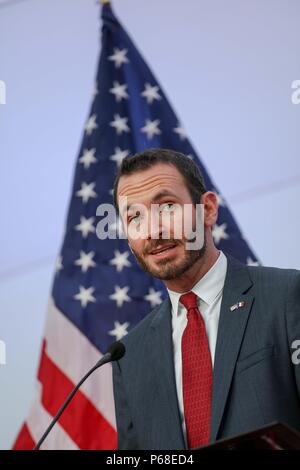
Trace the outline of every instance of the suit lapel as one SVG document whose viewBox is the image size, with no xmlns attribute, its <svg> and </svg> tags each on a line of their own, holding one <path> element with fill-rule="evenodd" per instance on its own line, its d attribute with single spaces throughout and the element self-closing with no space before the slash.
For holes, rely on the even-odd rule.
<svg viewBox="0 0 300 470">
<path fill-rule="evenodd" d="M 161 305 L 151 324 L 153 347 L 153 360 L 152 365 L 155 365 L 155 372 L 158 388 L 162 395 L 162 402 L 168 403 L 168 407 L 162 407 L 161 412 L 161 423 L 171 423 L 171 425 L 166 431 L 166 445 L 171 442 L 173 446 L 183 449 L 185 448 L 185 443 L 182 430 L 182 426 L 179 412 L 177 396 L 173 352 L 172 331 L 171 316 L 171 304 L 168 297 Z"/>
<path fill-rule="evenodd" d="M 226 403 L 236 362 L 254 297 L 250 289 L 252 282 L 248 273 L 247 267 L 226 253 L 228 263 L 222 298 L 219 324 L 218 331 L 214 365 L 213 380 L 212 410 L 211 421 L 211 443 L 216 440 Z M 245 302 L 244 306 L 235 310 L 231 311 L 229 307 L 241 300 Z"/>
</svg>

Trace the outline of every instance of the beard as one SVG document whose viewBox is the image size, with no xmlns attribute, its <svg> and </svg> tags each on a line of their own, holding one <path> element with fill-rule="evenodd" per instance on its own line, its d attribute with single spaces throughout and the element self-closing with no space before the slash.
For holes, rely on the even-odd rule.
<svg viewBox="0 0 300 470">
<path fill-rule="evenodd" d="M 203 258 L 206 251 L 206 236 L 204 233 L 204 240 L 202 248 L 198 250 L 188 250 L 184 248 L 184 254 L 176 257 L 180 259 L 171 260 L 167 258 L 156 261 L 156 266 L 154 266 L 146 260 L 148 259 L 143 257 L 145 256 L 139 254 L 131 248 L 131 250 L 141 268 L 156 278 L 163 280 L 174 280 L 178 278 L 191 268 L 199 259 Z M 144 251 L 144 255 L 146 255 L 157 247 L 170 244 L 170 242 L 184 247 L 185 241 L 179 240 L 181 241 L 169 239 L 168 240 L 158 239 L 154 245 Z"/>
</svg>

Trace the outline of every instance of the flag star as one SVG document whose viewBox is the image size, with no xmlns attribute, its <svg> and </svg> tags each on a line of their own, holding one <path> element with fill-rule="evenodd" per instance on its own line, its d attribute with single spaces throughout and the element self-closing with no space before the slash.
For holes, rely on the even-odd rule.
<svg viewBox="0 0 300 470">
<path fill-rule="evenodd" d="M 258 266 L 260 265 L 259 262 L 254 260 L 250 257 L 248 257 L 247 260 L 247 262 L 246 262 L 248 266 Z"/>
<path fill-rule="evenodd" d="M 118 135 L 120 135 L 124 132 L 129 132 L 130 130 L 127 124 L 128 118 L 124 117 L 121 117 L 119 114 L 115 114 L 114 116 L 114 120 L 110 122 L 110 125 L 115 128 Z"/>
<path fill-rule="evenodd" d="M 226 206 L 225 201 L 223 197 L 220 193 L 217 193 L 217 191 L 214 191 L 216 195 L 217 199 L 218 205 L 221 206 L 225 207 Z"/>
<path fill-rule="evenodd" d="M 97 83 L 95 83 L 94 88 L 92 95 L 93 99 L 94 98 L 98 95 L 99 91 L 98 92 L 98 87 Z"/>
<path fill-rule="evenodd" d="M 141 132 L 143 132 L 147 134 L 147 137 L 149 140 L 153 138 L 154 135 L 158 135 L 161 134 L 161 130 L 158 127 L 160 120 L 157 119 L 152 121 L 148 119 L 146 119 L 145 124 L 145 126 L 141 128 Z"/>
<path fill-rule="evenodd" d="M 221 225 L 216 224 L 213 226 L 212 233 L 213 237 L 216 244 L 217 244 L 223 239 L 228 239 L 229 237 L 226 231 L 227 224 L 225 223 L 224 223 Z"/>
<path fill-rule="evenodd" d="M 129 63 L 129 60 L 126 55 L 127 55 L 128 50 L 126 49 L 124 49 L 114 48 L 114 52 L 110 57 L 109 55 L 108 60 L 114 61 L 115 67 L 118 68 L 124 63 Z"/>
<path fill-rule="evenodd" d="M 92 217 L 88 219 L 83 216 L 80 216 L 80 224 L 76 225 L 75 228 L 77 231 L 81 231 L 82 233 L 83 238 L 85 238 L 87 237 L 89 233 L 91 233 L 95 232 L 95 228 L 93 225 L 94 219 L 95 221 L 94 217 Z"/>
<path fill-rule="evenodd" d="M 129 151 L 127 150 L 122 150 L 118 147 L 115 148 L 115 152 L 110 158 L 111 160 L 116 162 L 118 167 L 121 165 L 122 161 L 125 157 L 129 155 Z"/>
<path fill-rule="evenodd" d="M 152 86 L 148 83 L 145 83 L 145 88 L 143 92 L 141 94 L 142 97 L 146 98 L 148 104 L 152 104 L 154 100 L 160 100 L 161 98 L 161 97 L 158 92 L 159 91 L 159 87 L 157 86 Z"/>
<path fill-rule="evenodd" d="M 98 128 L 98 126 L 96 122 L 97 117 L 96 114 L 94 114 L 90 116 L 85 126 L 85 128 L 87 135 L 91 135 L 93 131 L 97 128 Z"/>
<path fill-rule="evenodd" d="M 126 90 L 127 86 L 126 84 L 121 84 L 117 81 L 114 81 L 113 84 L 113 89 L 112 87 L 109 91 L 113 94 L 114 94 L 117 102 L 120 102 L 124 97 L 124 99 L 128 99 L 129 96 Z"/>
<path fill-rule="evenodd" d="M 120 340 L 128 333 L 127 328 L 128 328 L 130 324 L 127 322 L 126 322 L 122 324 L 117 321 L 115 322 L 114 323 L 114 329 L 109 331 L 108 334 L 116 337 L 116 341 L 118 341 Z"/>
<path fill-rule="evenodd" d="M 147 295 L 144 296 L 144 299 L 150 302 L 151 306 L 151 308 L 155 307 L 156 305 L 160 305 L 162 301 L 161 297 L 162 293 L 161 291 L 156 291 L 151 287 L 150 287 Z"/>
<path fill-rule="evenodd" d="M 79 162 L 82 163 L 85 169 L 88 169 L 92 163 L 96 163 L 97 161 L 96 157 L 95 159 L 95 154 L 96 150 L 97 149 L 93 148 L 89 150 L 85 149 L 82 156 L 80 157 Z"/>
<path fill-rule="evenodd" d="M 128 290 L 129 292 L 129 288 L 130 287 L 126 286 L 122 288 L 117 285 L 115 287 L 115 292 L 109 296 L 109 298 L 116 301 L 117 305 L 117 307 L 122 307 L 123 304 L 126 300 L 127 302 L 131 301 L 130 297 L 127 294 Z"/>
<path fill-rule="evenodd" d="M 80 266 L 82 271 L 83 272 L 87 272 L 87 271 L 90 267 L 94 267 L 97 265 L 96 264 L 93 259 L 94 255 L 95 257 L 95 252 L 93 251 L 86 253 L 84 251 L 80 251 L 80 258 L 77 259 L 74 264 Z"/>
<path fill-rule="evenodd" d="M 57 274 L 60 270 L 64 269 L 63 268 L 62 259 L 62 257 L 60 254 L 57 258 L 55 266 L 55 270 Z"/>
<path fill-rule="evenodd" d="M 97 193 L 94 190 L 96 183 L 93 182 L 93 183 L 88 184 L 84 182 L 81 185 L 81 189 L 76 192 L 76 194 L 78 197 L 82 197 L 83 203 L 85 203 L 90 199 L 88 198 L 93 198 L 97 197 Z"/>
<path fill-rule="evenodd" d="M 82 286 L 80 286 L 79 289 L 79 293 L 77 293 L 74 297 L 74 299 L 79 300 L 81 303 L 81 307 L 85 308 L 88 304 L 90 302 L 96 302 L 96 300 L 93 294 L 95 290 L 94 287 L 85 288 Z"/>
<path fill-rule="evenodd" d="M 118 250 L 114 250 L 114 258 L 110 260 L 110 264 L 115 265 L 116 267 L 117 272 L 121 272 L 124 267 L 129 267 L 131 266 L 131 262 L 128 260 L 128 256 L 130 255 L 129 251 L 126 251 L 122 253 Z"/>
<path fill-rule="evenodd" d="M 185 140 L 187 137 L 185 129 L 179 125 L 173 129 L 175 133 L 179 135 L 180 139 L 181 140 Z"/>
<path fill-rule="evenodd" d="M 190 159 L 193 160 L 194 158 L 195 157 L 191 154 L 187 154 L 186 156 Z"/>
</svg>

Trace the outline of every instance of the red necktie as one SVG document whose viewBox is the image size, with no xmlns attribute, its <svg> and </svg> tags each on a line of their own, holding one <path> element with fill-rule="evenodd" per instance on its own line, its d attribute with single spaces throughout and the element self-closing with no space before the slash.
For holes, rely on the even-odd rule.
<svg viewBox="0 0 300 470">
<path fill-rule="evenodd" d="M 189 449 L 204 445 L 209 443 L 210 435 L 211 402 L 212 390 L 212 365 L 209 347 L 204 321 L 200 312 L 197 306 L 197 296 L 192 291 L 182 295 L 179 300 L 187 309 L 187 325 L 182 336 L 182 376 L 183 398 L 187 440 Z"/>
</svg>

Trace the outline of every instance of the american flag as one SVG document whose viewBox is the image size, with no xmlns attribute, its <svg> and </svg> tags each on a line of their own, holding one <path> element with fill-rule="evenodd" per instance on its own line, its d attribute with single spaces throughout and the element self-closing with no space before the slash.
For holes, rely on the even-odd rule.
<svg viewBox="0 0 300 470">
<path fill-rule="evenodd" d="M 102 5 L 102 47 L 91 108 L 85 127 L 76 168 L 64 239 L 58 259 L 37 376 L 36 395 L 29 414 L 15 442 L 14 449 L 31 449 L 41 436 L 62 403 L 73 387 L 106 351 L 110 343 L 123 337 L 165 297 L 166 292 L 161 282 L 142 272 L 132 255 L 124 239 L 99 240 L 96 233 L 97 218 L 96 211 L 100 203 L 112 203 L 112 189 L 116 170 L 124 157 L 150 147 L 171 148 L 190 156 L 200 167 L 208 189 L 217 192 L 219 204 L 219 218 L 213 229 L 213 235 L 216 246 L 248 264 L 256 264 L 257 260 L 241 233 L 222 195 L 208 174 L 188 139 L 183 127 L 173 111 L 161 87 L 127 34 L 116 18 L 109 3 Z M 45 441 L 41 449 L 116 449 L 116 430 L 112 384 L 111 366 L 107 365 L 94 373 L 81 388 Z"/>
</svg>

